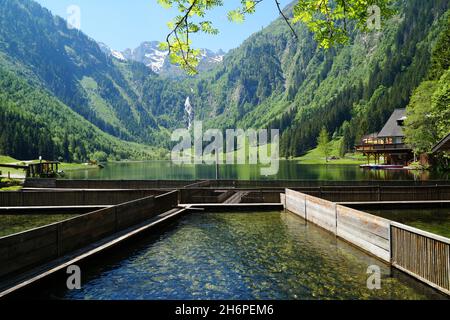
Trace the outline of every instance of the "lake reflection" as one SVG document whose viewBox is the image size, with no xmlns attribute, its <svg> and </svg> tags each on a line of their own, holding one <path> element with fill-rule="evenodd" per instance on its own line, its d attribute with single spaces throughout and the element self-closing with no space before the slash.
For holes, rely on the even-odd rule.
<svg viewBox="0 0 450 320">
<path fill-rule="evenodd" d="M 375 180 L 430 180 L 448 179 L 448 175 L 444 176 L 430 173 L 400 170 L 390 170 L 386 171 L 361 169 L 358 165 L 309 165 L 301 164 L 297 161 L 284 160 L 280 162 L 278 175 L 263 177 L 260 172 L 261 166 L 257 165 L 219 165 L 219 179 L 244 180 L 338 180 L 342 181 Z M 170 161 L 149 161 L 147 162 L 125 162 L 107 163 L 104 169 L 100 170 L 95 169 L 66 172 L 66 178 L 71 179 L 144 180 L 191 180 L 216 179 L 216 167 L 212 165 L 181 165 L 175 164 Z"/>
</svg>

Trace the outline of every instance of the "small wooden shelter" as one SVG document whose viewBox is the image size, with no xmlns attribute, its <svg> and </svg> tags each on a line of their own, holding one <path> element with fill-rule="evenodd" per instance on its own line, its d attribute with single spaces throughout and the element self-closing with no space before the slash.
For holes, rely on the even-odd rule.
<svg viewBox="0 0 450 320">
<path fill-rule="evenodd" d="M 41 161 L 36 163 L 20 164 L 0 164 L 0 167 L 5 168 L 15 169 L 22 170 L 26 171 L 26 177 L 29 178 L 40 177 L 47 178 L 56 177 L 58 173 L 58 169 L 60 162 L 54 161 Z"/>
</svg>

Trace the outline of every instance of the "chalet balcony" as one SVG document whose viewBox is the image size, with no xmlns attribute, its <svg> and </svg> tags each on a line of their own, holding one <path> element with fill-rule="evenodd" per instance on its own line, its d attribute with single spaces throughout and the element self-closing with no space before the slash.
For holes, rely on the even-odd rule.
<svg viewBox="0 0 450 320">
<path fill-rule="evenodd" d="M 407 144 L 403 143 L 399 143 L 397 144 L 365 144 L 356 146 L 356 150 L 357 152 L 366 153 L 380 153 L 387 152 L 385 153 L 394 152 L 407 152 L 411 151 L 411 149 Z"/>
</svg>

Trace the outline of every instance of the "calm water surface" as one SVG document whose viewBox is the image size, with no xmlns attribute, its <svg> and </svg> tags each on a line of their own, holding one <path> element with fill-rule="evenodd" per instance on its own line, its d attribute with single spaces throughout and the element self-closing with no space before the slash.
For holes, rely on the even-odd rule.
<svg viewBox="0 0 450 320">
<path fill-rule="evenodd" d="M 364 210 L 378 216 L 379 216 L 413 227 L 449 238 L 450 238 L 450 208 L 443 208 L 425 209 L 420 208 L 416 209 L 393 209 L 389 210 L 385 209 L 381 210 Z"/>
<path fill-rule="evenodd" d="M 409 277 L 399 273 L 395 273 L 386 265 L 318 228 L 289 213 L 199 213 L 187 215 L 177 222 L 165 228 L 160 234 L 143 240 L 107 256 L 83 269 L 82 290 L 68 291 L 62 288 L 48 288 L 39 295 L 67 299 L 419 299 L 442 298 L 439 294 Z M 372 265 L 380 266 L 382 274 L 381 290 L 367 290 L 367 268 Z"/>
<path fill-rule="evenodd" d="M 417 180 L 440 179 L 449 179 L 448 175 L 433 174 L 428 172 L 416 172 L 401 170 L 391 170 L 387 171 L 367 170 L 362 169 L 357 165 L 309 165 L 301 164 L 297 161 L 280 161 L 278 174 L 273 176 L 265 177 L 260 174 L 261 165 L 219 165 L 219 178 L 224 179 L 257 180 L 271 179 L 288 180 L 348 180 L 352 181 L 361 180 Z M 140 180 L 185 180 L 208 179 L 215 179 L 216 175 L 216 167 L 213 165 L 182 165 L 175 164 L 169 161 L 149 161 L 147 162 L 125 162 L 107 163 L 102 170 L 93 169 L 67 172 L 65 178 L 74 179 L 102 179 L 119 180 L 123 179 Z"/>
</svg>

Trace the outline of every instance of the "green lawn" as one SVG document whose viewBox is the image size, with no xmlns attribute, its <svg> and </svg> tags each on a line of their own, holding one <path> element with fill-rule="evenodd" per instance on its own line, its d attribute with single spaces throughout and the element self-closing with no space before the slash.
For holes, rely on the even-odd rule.
<svg viewBox="0 0 450 320">
<path fill-rule="evenodd" d="M 8 187 L 0 188 L 0 192 L 13 191 L 20 191 L 22 188 L 22 186 L 18 185 L 20 186 L 12 186 Z"/>
<path fill-rule="evenodd" d="M 9 163 L 14 163 L 18 161 L 18 160 L 15 159 L 11 157 L 7 156 L 0 155 L 0 164 Z"/>
<path fill-rule="evenodd" d="M 8 177 L 8 172 L 12 178 L 25 177 L 25 174 L 23 170 L 20 170 L 8 168 L 1 168 L 0 166 L 0 173 L 1 171 L 0 177 Z M 0 155 L 0 164 L 15 164 L 21 161 L 18 160 L 8 156 Z"/>
<path fill-rule="evenodd" d="M 346 165 L 344 164 L 353 165 L 358 165 L 366 163 L 366 159 L 363 155 L 357 154 L 346 154 L 343 158 L 339 156 L 339 151 L 340 147 L 341 139 L 335 139 L 330 142 L 330 146 L 331 152 L 329 158 L 334 157 L 338 159 L 334 160 L 330 160 L 326 163 L 325 157 L 318 148 L 314 149 L 310 151 L 305 155 L 300 157 L 295 158 L 295 160 L 299 160 L 301 164 L 313 164 Z"/>
<path fill-rule="evenodd" d="M 66 171 L 80 170 L 91 169 L 96 169 L 100 168 L 96 165 L 90 165 L 74 163 L 61 163 L 59 167 L 59 170 Z"/>
</svg>

